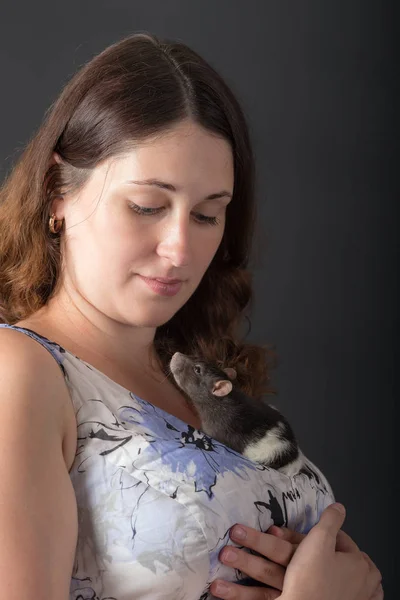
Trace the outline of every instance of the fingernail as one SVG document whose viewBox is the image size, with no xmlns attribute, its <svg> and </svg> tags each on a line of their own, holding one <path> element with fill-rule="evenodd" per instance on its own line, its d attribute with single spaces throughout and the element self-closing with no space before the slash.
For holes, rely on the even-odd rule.
<svg viewBox="0 0 400 600">
<path fill-rule="evenodd" d="M 345 507 L 340 503 L 334 503 L 332 506 L 339 512 L 342 514 L 346 513 L 345 512 Z"/>
<path fill-rule="evenodd" d="M 231 532 L 231 536 L 238 540 L 242 541 L 246 538 L 247 534 L 245 530 L 242 527 L 238 526 L 234 526 Z"/>
<path fill-rule="evenodd" d="M 220 582 L 220 581 L 216 583 L 215 592 L 216 595 L 218 596 L 227 594 L 230 590 L 230 586 L 225 583 L 226 582 Z"/>
<path fill-rule="evenodd" d="M 225 562 L 233 562 L 237 559 L 238 553 L 236 549 L 229 547 L 224 549 L 221 556 L 221 560 Z"/>
</svg>

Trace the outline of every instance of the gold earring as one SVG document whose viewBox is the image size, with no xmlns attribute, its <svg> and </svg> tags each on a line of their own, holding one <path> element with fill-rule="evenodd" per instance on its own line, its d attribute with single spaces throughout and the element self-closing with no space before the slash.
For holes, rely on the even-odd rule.
<svg viewBox="0 0 400 600">
<path fill-rule="evenodd" d="M 49 229 L 51 233 L 53 233 L 57 234 L 61 230 L 63 223 L 63 219 L 58 220 L 57 221 L 56 216 L 53 212 L 49 220 Z"/>
</svg>

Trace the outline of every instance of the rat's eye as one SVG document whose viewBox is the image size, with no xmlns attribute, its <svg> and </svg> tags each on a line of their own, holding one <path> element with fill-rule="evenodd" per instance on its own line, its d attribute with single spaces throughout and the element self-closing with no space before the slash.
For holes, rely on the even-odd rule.
<svg viewBox="0 0 400 600">
<path fill-rule="evenodd" d="M 194 371 L 196 375 L 201 375 L 201 367 L 199 365 L 195 365 L 193 368 Z"/>
</svg>

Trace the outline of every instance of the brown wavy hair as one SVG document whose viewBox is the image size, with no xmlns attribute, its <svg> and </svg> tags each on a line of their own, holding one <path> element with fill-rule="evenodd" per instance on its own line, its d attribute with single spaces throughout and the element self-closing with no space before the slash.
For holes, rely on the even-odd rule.
<svg viewBox="0 0 400 600">
<path fill-rule="evenodd" d="M 136 33 L 110 46 L 83 66 L 71 79 L 46 114 L 42 124 L 25 149 L 0 190 L 0 320 L 12 325 L 36 312 L 56 293 L 61 267 L 60 239 L 47 230 L 52 199 L 68 191 L 75 191 L 85 184 L 96 165 L 167 129 L 177 122 L 188 118 L 230 142 L 234 159 L 234 194 L 227 210 L 225 231 L 220 247 L 197 289 L 187 302 L 168 322 L 156 330 L 155 343 L 165 371 L 171 354 L 177 350 L 237 369 L 239 387 L 256 397 L 264 393 L 276 393 L 269 385 L 271 363 L 275 366 L 276 354 L 272 348 L 245 343 L 239 330 L 247 317 L 252 297 L 251 279 L 248 268 L 255 221 L 255 163 L 245 118 L 237 99 L 221 76 L 198 54 L 179 41 L 163 40 L 149 33 Z M 62 158 L 60 164 L 51 164 L 54 151 Z"/>
</svg>

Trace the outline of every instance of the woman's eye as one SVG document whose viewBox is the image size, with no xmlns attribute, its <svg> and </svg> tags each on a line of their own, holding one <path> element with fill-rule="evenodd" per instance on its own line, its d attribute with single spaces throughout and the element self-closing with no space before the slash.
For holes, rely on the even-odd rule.
<svg viewBox="0 0 400 600">
<path fill-rule="evenodd" d="M 220 222 L 219 221 L 217 217 L 211 217 L 197 213 L 195 215 L 196 220 L 198 220 L 198 222 L 205 224 L 216 225 Z"/>
<path fill-rule="evenodd" d="M 142 207 L 136 204 L 131 202 L 130 204 L 129 202 L 129 207 L 135 212 L 140 215 L 153 215 L 158 213 L 163 208 L 154 208 Z"/>
<path fill-rule="evenodd" d="M 165 207 L 153 208 L 143 207 L 136 204 L 131 201 L 128 205 L 134 212 L 140 215 L 147 216 L 151 216 L 160 213 Z M 193 213 L 195 219 L 198 223 L 203 224 L 215 225 L 219 224 L 219 219 L 216 217 L 212 217 L 208 216 L 198 213 Z"/>
</svg>

